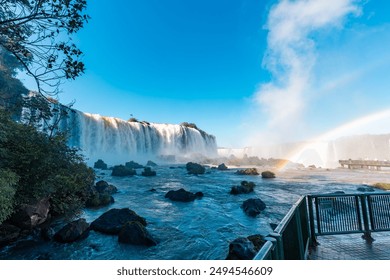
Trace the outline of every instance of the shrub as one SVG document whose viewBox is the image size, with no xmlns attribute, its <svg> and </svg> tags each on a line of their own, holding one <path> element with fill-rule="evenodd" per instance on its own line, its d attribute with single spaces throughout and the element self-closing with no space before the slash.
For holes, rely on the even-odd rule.
<svg viewBox="0 0 390 280">
<path fill-rule="evenodd" d="M 10 171 L 6 170 L 0 170 L 0 224 L 5 220 L 12 214 L 13 210 L 14 201 L 14 197 L 16 189 L 15 189 L 17 181 L 17 177 L 16 174 Z"/>
<path fill-rule="evenodd" d="M 94 181 L 94 173 L 92 169 L 87 167 L 82 156 L 80 156 L 77 149 L 71 148 L 66 145 L 66 137 L 62 134 L 58 134 L 52 137 L 36 130 L 34 127 L 14 122 L 9 117 L 5 112 L 0 110 L 0 148 L 0 168 L 5 168 L 11 171 L 19 177 L 14 196 L 14 204 L 16 206 L 22 203 L 27 203 L 46 197 L 50 198 L 52 214 L 65 215 L 71 216 L 78 213 L 84 205 L 88 195 L 89 187 L 93 185 Z"/>
</svg>

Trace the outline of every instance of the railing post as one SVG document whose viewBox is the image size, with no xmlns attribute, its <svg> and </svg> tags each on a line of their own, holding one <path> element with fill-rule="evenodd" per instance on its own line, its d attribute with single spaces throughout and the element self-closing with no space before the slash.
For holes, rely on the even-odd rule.
<svg viewBox="0 0 390 280">
<path fill-rule="evenodd" d="M 318 241 L 317 241 L 315 233 L 314 216 L 313 203 L 312 198 L 311 196 L 307 196 L 307 200 L 309 212 L 310 230 L 310 245 L 311 247 L 315 247 L 319 245 Z"/>
<path fill-rule="evenodd" d="M 366 202 L 366 195 L 360 195 L 360 196 L 362 211 L 364 227 L 364 233 L 362 237 L 362 238 L 366 240 L 366 242 L 370 244 L 371 243 L 375 240 L 372 238 L 369 226 L 368 210 Z"/>
<path fill-rule="evenodd" d="M 284 251 L 282 239 L 281 235 L 275 232 L 268 234 L 267 238 L 268 237 L 272 238 L 274 240 L 270 240 L 274 243 L 274 248 L 272 253 L 273 259 L 278 260 L 284 260 Z"/>
</svg>

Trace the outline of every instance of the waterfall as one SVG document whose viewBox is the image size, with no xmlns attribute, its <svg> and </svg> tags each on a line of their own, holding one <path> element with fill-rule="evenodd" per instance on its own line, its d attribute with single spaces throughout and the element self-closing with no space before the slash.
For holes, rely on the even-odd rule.
<svg viewBox="0 0 390 280">
<path fill-rule="evenodd" d="M 101 159 L 110 164 L 114 164 L 123 163 L 130 160 L 134 160 L 145 161 L 150 159 L 159 161 L 169 159 L 169 161 L 182 161 L 191 160 L 195 161 L 207 157 L 214 157 L 217 153 L 217 146 L 215 137 L 197 129 L 181 125 L 171 124 L 163 124 L 143 122 L 130 122 L 111 117 L 104 117 L 97 114 L 84 113 L 73 109 L 68 109 L 68 117 L 61 120 L 59 124 L 59 130 L 68 132 L 69 138 L 68 142 L 70 146 L 81 148 L 82 153 L 86 158 L 89 164 L 93 164 L 97 159 Z"/>
</svg>

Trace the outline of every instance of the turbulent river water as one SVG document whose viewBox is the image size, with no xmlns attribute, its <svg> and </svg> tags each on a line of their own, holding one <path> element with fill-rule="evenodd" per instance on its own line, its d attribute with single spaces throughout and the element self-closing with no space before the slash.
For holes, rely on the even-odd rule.
<svg viewBox="0 0 390 280">
<path fill-rule="evenodd" d="M 241 176 L 235 174 L 236 169 L 222 171 L 207 169 L 206 174 L 197 176 L 188 175 L 184 165 L 168 165 L 152 168 L 158 172 L 156 177 L 147 177 L 137 176 L 122 178 L 110 176 L 111 171 L 97 171 L 98 180 L 102 179 L 116 186 L 120 192 L 114 194 L 115 203 L 101 209 L 86 209 L 82 215 L 89 223 L 111 208 L 130 208 L 147 220 L 148 224 L 146 228 L 159 244 L 153 247 L 136 246 L 118 243 L 117 237 L 91 231 L 89 237 L 83 240 L 68 244 L 62 244 L 54 242 L 47 242 L 28 237 L 2 249 L 0 253 L 0 259 L 136 259 L 140 260 L 155 259 L 181 260 L 186 259 L 225 259 L 228 252 L 229 242 L 239 237 L 244 237 L 254 234 L 266 234 L 271 231 L 270 223 L 278 223 L 301 195 L 312 193 L 324 193 L 337 191 L 356 192 L 358 187 L 370 180 L 360 174 L 361 180 L 356 180 L 356 171 L 335 172 L 328 171 L 315 172 L 304 170 L 281 174 L 275 179 L 267 180 L 257 176 Z M 174 202 L 163 197 L 170 190 L 182 188 L 194 192 L 201 191 L 205 194 L 203 198 L 190 203 Z M 239 206 L 245 199 L 259 197 L 266 203 L 267 207 L 257 218 L 248 217 Z M 248 194 L 232 196 L 229 192 L 233 185 L 239 185 L 242 180 L 252 181 L 256 183 L 255 192 Z M 376 177 L 389 178 L 388 174 L 377 173 Z"/>
</svg>

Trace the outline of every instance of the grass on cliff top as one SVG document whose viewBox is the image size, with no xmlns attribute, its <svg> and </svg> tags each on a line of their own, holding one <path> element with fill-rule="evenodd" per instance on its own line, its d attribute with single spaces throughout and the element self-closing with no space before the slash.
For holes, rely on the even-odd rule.
<svg viewBox="0 0 390 280">
<path fill-rule="evenodd" d="M 390 190 L 390 183 L 375 183 L 373 186 L 380 189 L 385 190 Z"/>
</svg>

